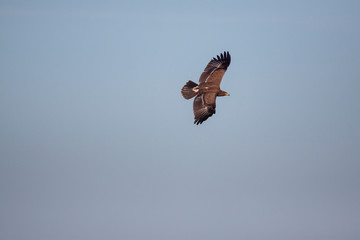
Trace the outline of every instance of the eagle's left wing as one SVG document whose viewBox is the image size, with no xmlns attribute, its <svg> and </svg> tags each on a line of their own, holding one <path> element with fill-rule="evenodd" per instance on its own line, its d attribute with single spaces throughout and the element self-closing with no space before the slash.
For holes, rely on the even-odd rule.
<svg viewBox="0 0 360 240">
<path fill-rule="evenodd" d="M 200 124 L 206 120 L 214 114 L 215 114 L 216 102 L 216 93 L 204 93 L 204 94 L 196 96 L 193 103 L 194 119 L 195 119 L 194 124 Z"/>
</svg>

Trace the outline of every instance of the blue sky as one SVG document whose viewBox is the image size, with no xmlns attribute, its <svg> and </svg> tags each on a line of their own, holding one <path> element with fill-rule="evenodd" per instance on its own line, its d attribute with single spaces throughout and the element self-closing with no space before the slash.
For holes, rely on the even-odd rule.
<svg viewBox="0 0 360 240">
<path fill-rule="evenodd" d="M 360 4 L 355 1 L 55 1 L 0 1 L 0 193 L 0 239 L 224 239 L 359 239 L 360 193 L 360 80 Z M 200 126 L 193 125 L 192 101 L 182 99 L 180 90 L 187 80 L 196 81 L 210 59 L 225 50 L 230 52 L 233 60 L 220 86 L 232 96 L 217 99 L 217 113 Z"/>
</svg>

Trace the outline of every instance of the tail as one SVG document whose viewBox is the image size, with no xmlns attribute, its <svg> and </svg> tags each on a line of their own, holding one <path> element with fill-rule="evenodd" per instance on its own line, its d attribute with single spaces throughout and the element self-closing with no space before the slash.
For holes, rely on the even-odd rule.
<svg viewBox="0 0 360 240">
<path fill-rule="evenodd" d="M 189 80 L 183 87 L 181 90 L 181 92 L 182 96 L 186 99 L 190 99 L 194 97 L 194 95 L 195 97 L 198 91 L 198 89 L 193 89 L 199 85 Z"/>
</svg>

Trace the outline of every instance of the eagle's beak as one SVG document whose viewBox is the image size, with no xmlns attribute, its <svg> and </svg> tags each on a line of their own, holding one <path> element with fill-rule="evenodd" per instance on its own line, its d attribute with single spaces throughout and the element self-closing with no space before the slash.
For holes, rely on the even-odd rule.
<svg viewBox="0 0 360 240">
<path fill-rule="evenodd" d="M 226 93 L 226 96 L 230 96 L 230 94 L 228 93 Z"/>
</svg>

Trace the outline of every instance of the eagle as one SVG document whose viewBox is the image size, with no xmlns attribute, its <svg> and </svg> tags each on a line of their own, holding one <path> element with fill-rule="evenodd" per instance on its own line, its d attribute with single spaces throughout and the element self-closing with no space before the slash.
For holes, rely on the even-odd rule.
<svg viewBox="0 0 360 240">
<path fill-rule="evenodd" d="M 231 57 L 228 51 L 216 56 L 217 58 L 214 57 L 208 64 L 201 75 L 198 84 L 190 80 L 185 84 L 181 90 L 182 96 L 186 99 L 190 99 L 195 97 L 193 104 L 194 120 L 195 118 L 194 124 L 201 124 L 214 114 L 215 114 L 216 102 L 216 96 L 230 96 L 230 94 L 220 89 L 220 84 L 223 77 L 231 61 Z"/>
</svg>

